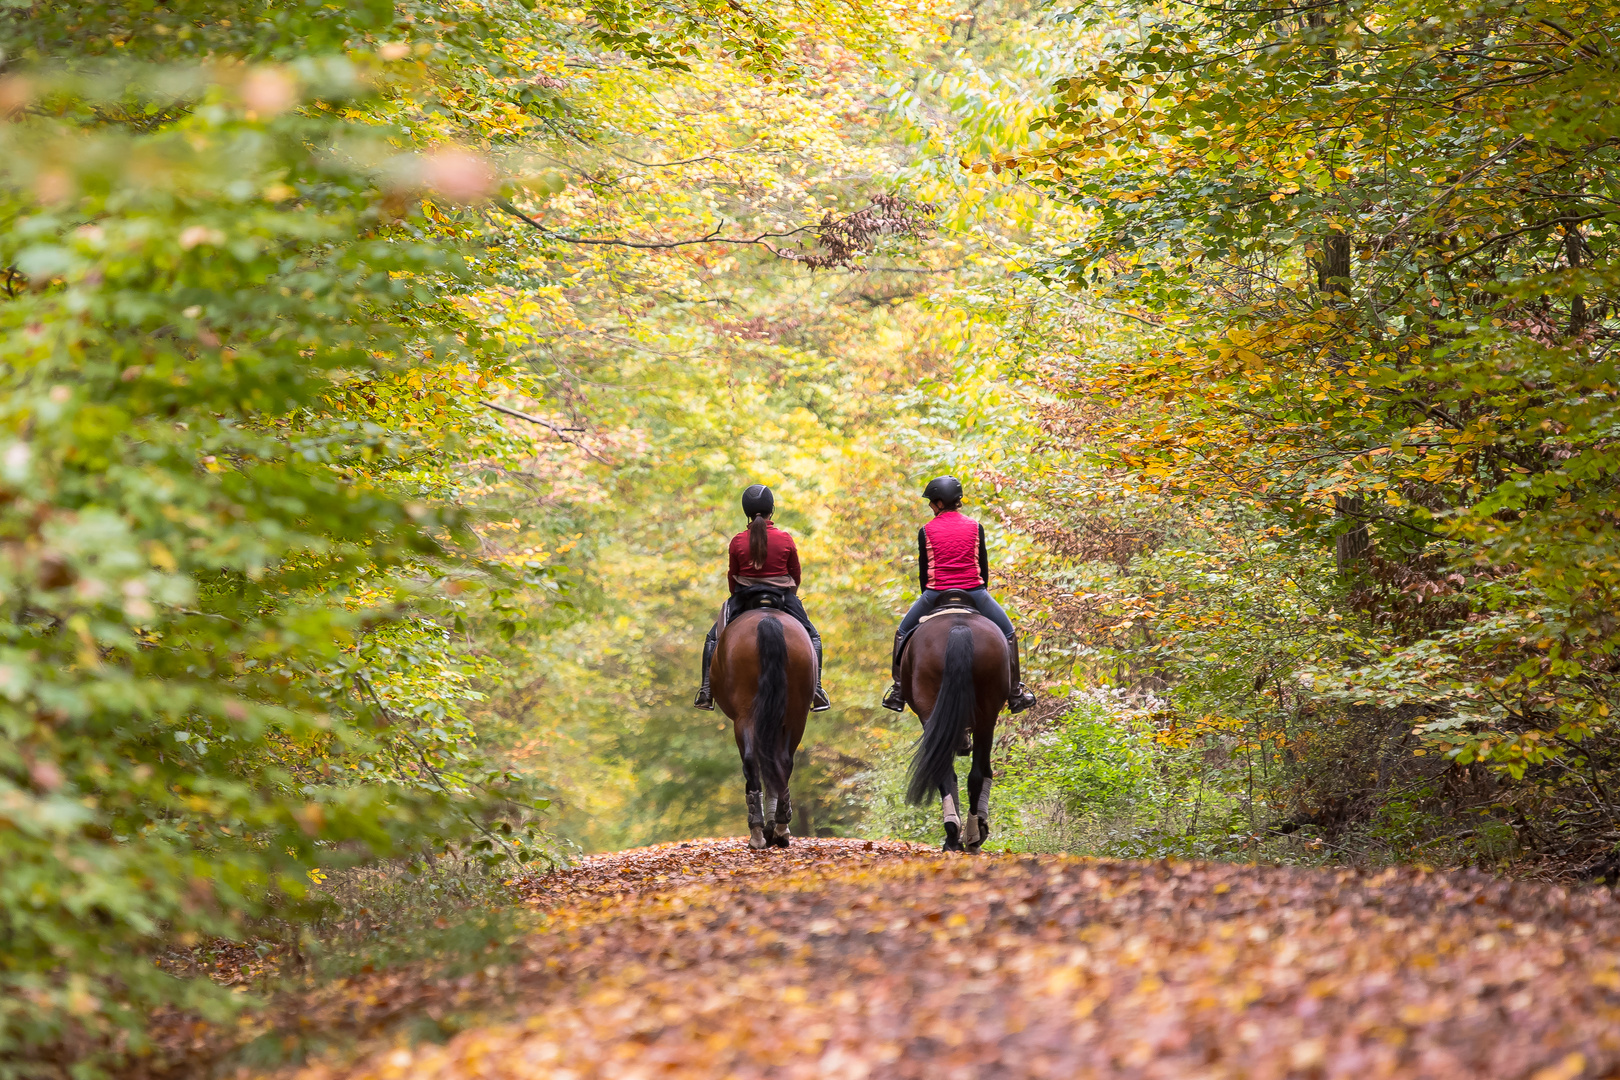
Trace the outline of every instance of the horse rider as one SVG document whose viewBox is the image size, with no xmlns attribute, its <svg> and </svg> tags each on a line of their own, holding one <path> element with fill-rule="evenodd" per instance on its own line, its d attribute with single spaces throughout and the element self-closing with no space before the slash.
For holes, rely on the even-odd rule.
<svg viewBox="0 0 1620 1080">
<path fill-rule="evenodd" d="M 944 476 L 933 479 L 922 492 L 935 516 L 918 531 L 919 579 L 922 593 L 903 618 L 894 638 L 892 672 L 894 681 L 881 703 L 885 708 L 903 712 L 906 704 L 900 681 L 901 648 L 909 635 L 937 604 L 946 590 L 963 591 L 977 610 L 1001 630 L 1008 641 L 1011 665 L 1011 692 L 1007 703 L 1012 714 L 1025 710 L 1035 703 L 1034 695 L 1021 684 L 1016 630 L 1002 608 L 988 592 L 989 564 L 983 525 L 959 512 L 964 490 L 957 478 Z"/>
<path fill-rule="evenodd" d="M 783 611 L 799 621 L 809 634 L 817 660 L 816 684 L 811 711 L 820 712 L 830 708 L 830 703 L 821 685 L 822 641 L 796 594 L 802 579 L 796 546 L 792 536 L 773 524 L 774 496 L 767 486 L 755 484 L 745 490 L 740 503 L 749 526 L 732 538 L 729 547 L 728 585 L 732 596 L 727 599 L 723 617 L 727 622 L 738 613 L 732 607 L 736 593 L 753 586 L 766 585 L 780 589 L 784 598 Z M 704 642 L 702 658 L 702 682 L 693 704 L 697 709 L 714 709 L 710 680 L 710 670 L 720 625 L 718 620 L 711 628 Z"/>
</svg>

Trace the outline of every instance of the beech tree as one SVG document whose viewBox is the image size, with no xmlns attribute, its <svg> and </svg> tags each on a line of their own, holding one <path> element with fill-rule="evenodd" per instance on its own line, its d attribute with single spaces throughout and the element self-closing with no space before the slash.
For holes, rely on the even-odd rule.
<svg viewBox="0 0 1620 1080">
<path fill-rule="evenodd" d="M 1321 600 L 1345 619 L 1302 655 L 1248 655 L 1232 641 L 1232 702 L 1268 684 L 1274 730 L 1308 699 L 1378 721 L 1377 740 L 1441 755 L 1441 764 L 1486 763 L 1509 781 L 1469 797 L 1513 823 L 1526 849 L 1598 860 L 1617 838 L 1609 791 L 1620 763 L 1614 727 L 1615 451 L 1615 125 L 1607 8 L 1528 3 L 1346 2 L 1317 4 L 1113 5 L 1086 11 L 1110 44 L 1056 85 L 1045 146 L 993 161 L 1096 216 L 1067 254 L 1044 264 L 1045 280 L 1093 293 L 1154 323 L 1141 347 L 1121 362 L 1071 357 L 1053 385 L 1083 407 L 1092 460 L 1125 471 L 1139 495 L 1219 511 L 1232 529 L 1282 544 L 1268 559 L 1336 546 L 1342 583 Z M 1185 595 L 1159 602 L 1215 619 L 1221 602 Z M 1388 779 L 1380 769 L 1339 782 L 1350 797 Z"/>
</svg>

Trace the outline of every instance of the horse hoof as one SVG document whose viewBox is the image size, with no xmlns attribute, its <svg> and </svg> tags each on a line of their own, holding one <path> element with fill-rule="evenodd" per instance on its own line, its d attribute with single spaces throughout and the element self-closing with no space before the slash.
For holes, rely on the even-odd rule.
<svg viewBox="0 0 1620 1080">
<path fill-rule="evenodd" d="M 767 847 L 770 842 L 766 837 L 762 827 L 758 826 L 752 826 L 749 841 L 749 848 L 756 850 L 761 850 Z"/>
<path fill-rule="evenodd" d="M 971 835 L 965 849 L 970 853 L 975 854 L 982 853 L 983 844 L 989 838 L 990 832 L 987 819 L 981 816 L 975 815 L 968 819 L 967 833 Z"/>
<path fill-rule="evenodd" d="M 965 821 L 962 836 L 963 844 L 970 850 L 976 848 L 982 841 L 979 828 L 979 819 L 971 814 Z"/>
<path fill-rule="evenodd" d="M 941 850 L 948 852 L 963 852 L 964 848 L 961 840 L 961 828 L 956 822 L 948 821 L 944 825 L 946 837 Z"/>
<path fill-rule="evenodd" d="M 789 846 L 790 842 L 790 831 L 786 825 L 777 824 L 769 842 L 775 846 L 785 848 Z"/>
</svg>

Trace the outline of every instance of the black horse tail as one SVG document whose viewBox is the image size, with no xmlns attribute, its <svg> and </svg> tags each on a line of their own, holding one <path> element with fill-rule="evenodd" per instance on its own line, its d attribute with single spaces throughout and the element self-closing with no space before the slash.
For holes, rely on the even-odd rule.
<svg viewBox="0 0 1620 1080">
<path fill-rule="evenodd" d="M 930 801 L 954 769 L 955 750 L 963 729 L 973 722 L 976 709 L 974 678 L 975 643 L 972 628 L 958 625 L 952 628 L 947 641 L 942 679 L 934 707 L 927 719 L 908 773 L 907 802 L 915 806 Z"/>
<path fill-rule="evenodd" d="M 783 629 L 778 619 L 768 616 L 759 620 L 756 635 L 756 645 L 759 673 L 752 711 L 755 761 L 766 793 L 780 797 L 787 794 L 789 763 L 786 759 L 785 733 L 788 692 L 787 649 Z"/>
</svg>

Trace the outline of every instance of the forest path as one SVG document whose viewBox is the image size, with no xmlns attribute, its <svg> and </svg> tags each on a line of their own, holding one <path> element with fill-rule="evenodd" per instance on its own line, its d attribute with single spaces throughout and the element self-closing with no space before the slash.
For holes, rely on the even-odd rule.
<svg viewBox="0 0 1620 1080">
<path fill-rule="evenodd" d="M 1402 868 L 1372 873 L 1213 864 L 1103 862 L 1042 856 L 944 856 L 902 843 L 797 838 L 789 850 L 752 853 L 741 840 L 702 840 L 593 857 L 581 866 L 521 883 L 528 900 L 547 909 L 545 930 L 526 939 L 516 963 L 485 972 L 518 1004 L 510 1019 L 465 1030 L 443 1045 L 389 1046 L 346 1066 L 314 1065 L 299 1071 L 307 1079 L 663 1077 L 947 1078 L 1119 1076 L 1168 1077 L 1523 1077 L 1546 1080 L 1614 1075 L 1620 1068 L 1620 907 L 1609 894 Z"/>
</svg>

